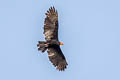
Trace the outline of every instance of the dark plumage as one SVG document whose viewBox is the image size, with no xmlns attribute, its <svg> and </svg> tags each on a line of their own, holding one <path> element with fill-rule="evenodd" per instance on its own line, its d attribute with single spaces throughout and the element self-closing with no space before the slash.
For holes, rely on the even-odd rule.
<svg viewBox="0 0 120 80">
<path fill-rule="evenodd" d="M 50 8 L 49 9 L 46 14 L 46 17 L 44 23 L 44 32 L 43 32 L 45 36 L 45 40 L 47 41 L 39 41 L 37 45 L 38 46 L 38 50 L 43 51 L 41 52 L 45 52 L 47 49 L 49 59 L 56 68 L 61 71 L 65 69 L 67 66 L 68 65 L 64 56 L 60 48 L 60 45 L 64 45 L 60 42 L 59 43 L 58 36 L 58 16 L 57 9 L 56 11 L 54 7 L 52 7 Z"/>
</svg>

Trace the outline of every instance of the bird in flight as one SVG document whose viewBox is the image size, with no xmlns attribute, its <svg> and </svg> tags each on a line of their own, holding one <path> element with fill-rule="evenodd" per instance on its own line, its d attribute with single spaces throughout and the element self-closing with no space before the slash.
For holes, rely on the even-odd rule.
<svg viewBox="0 0 120 80">
<path fill-rule="evenodd" d="M 58 36 L 58 25 L 59 27 L 58 22 L 58 14 L 57 10 L 53 7 L 50 7 L 48 11 L 44 14 L 46 14 L 46 17 L 44 23 L 44 30 L 43 34 L 45 35 L 45 40 L 47 41 L 38 41 L 38 42 L 37 46 L 39 51 L 44 52 L 47 50 L 48 54 L 48 57 L 51 62 L 56 68 L 57 69 L 60 71 L 64 71 L 68 64 L 67 63 L 65 57 L 62 52 L 60 48 L 60 45 L 63 45 L 63 43 L 59 41 Z"/>
</svg>

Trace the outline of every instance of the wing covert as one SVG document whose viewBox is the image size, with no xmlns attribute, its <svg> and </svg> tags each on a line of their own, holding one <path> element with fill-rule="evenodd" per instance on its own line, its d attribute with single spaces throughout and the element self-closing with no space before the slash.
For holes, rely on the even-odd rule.
<svg viewBox="0 0 120 80">
<path fill-rule="evenodd" d="M 49 8 L 49 9 L 46 14 L 46 17 L 44 23 L 44 32 L 46 41 L 49 41 L 53 39 L 58 40 L 58 14 L 54 7 L 53 7 Z"/>
<path fill-rule="evenodd" d="M 56 46 L 48 48 L 48 52 L 47 50 L 49 59 L 56 68 L 61 71 L 65 69 L 66 67 L 67 69 L 67 65 L 68 65 L 64 56 L 60 48 L 60 46 Z"/>
</svg>

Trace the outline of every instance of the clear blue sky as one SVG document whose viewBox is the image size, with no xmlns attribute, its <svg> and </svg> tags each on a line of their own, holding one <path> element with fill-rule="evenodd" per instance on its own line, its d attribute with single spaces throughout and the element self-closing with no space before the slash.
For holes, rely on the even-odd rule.
<svg viewBox="0 0 120 80">
<path fill-rule="evenodd" d="M 0 0 L 0 80 L 120 80 L 120 0 Z M 55 69 L 52 64 L 48 61 L 48 57 L 46 51 L 43 55 L 40 51 L 39 53 L 36 46 L 38 40 L 44 40 L 43 29 L 45 14 L 44 14 L 52 4 L 58 10 L 59 14 L 59 35 L 60 41 L 65 44 L 61 48 L 68 62 L 68 68 L 64 72 L 60 72 Z"/>
</svg>

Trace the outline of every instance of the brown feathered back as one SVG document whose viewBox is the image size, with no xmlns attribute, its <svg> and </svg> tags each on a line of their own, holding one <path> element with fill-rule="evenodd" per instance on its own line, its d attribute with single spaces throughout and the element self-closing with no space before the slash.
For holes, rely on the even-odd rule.
<svg viewBox="0 0 120 80">
<path fill-rule="evenodd" d="M 45 20 L 44 25 L 44 31 L 46 43 L 46 45 L 44 41 L 42 42 L 43 41 L 39 41 L 42 43 L 38 43 L 39 51 L 40 49 L 43 53 L 46 49 L 48 53 L 48 57 L 49 59 L 56 68 L 61 71 L 65 69 L 67 67 L 67 63 L 65 58 L 62 52 L 58 43 L 59 43 L 58 36 L 58 14 L 54 7 L 52 7 L 47 11 Z M 50 43 L 53 41 L 54 39 L 54 43 Z M 48 47 L 46 47 L 47 44 Z"/>
</svg>

